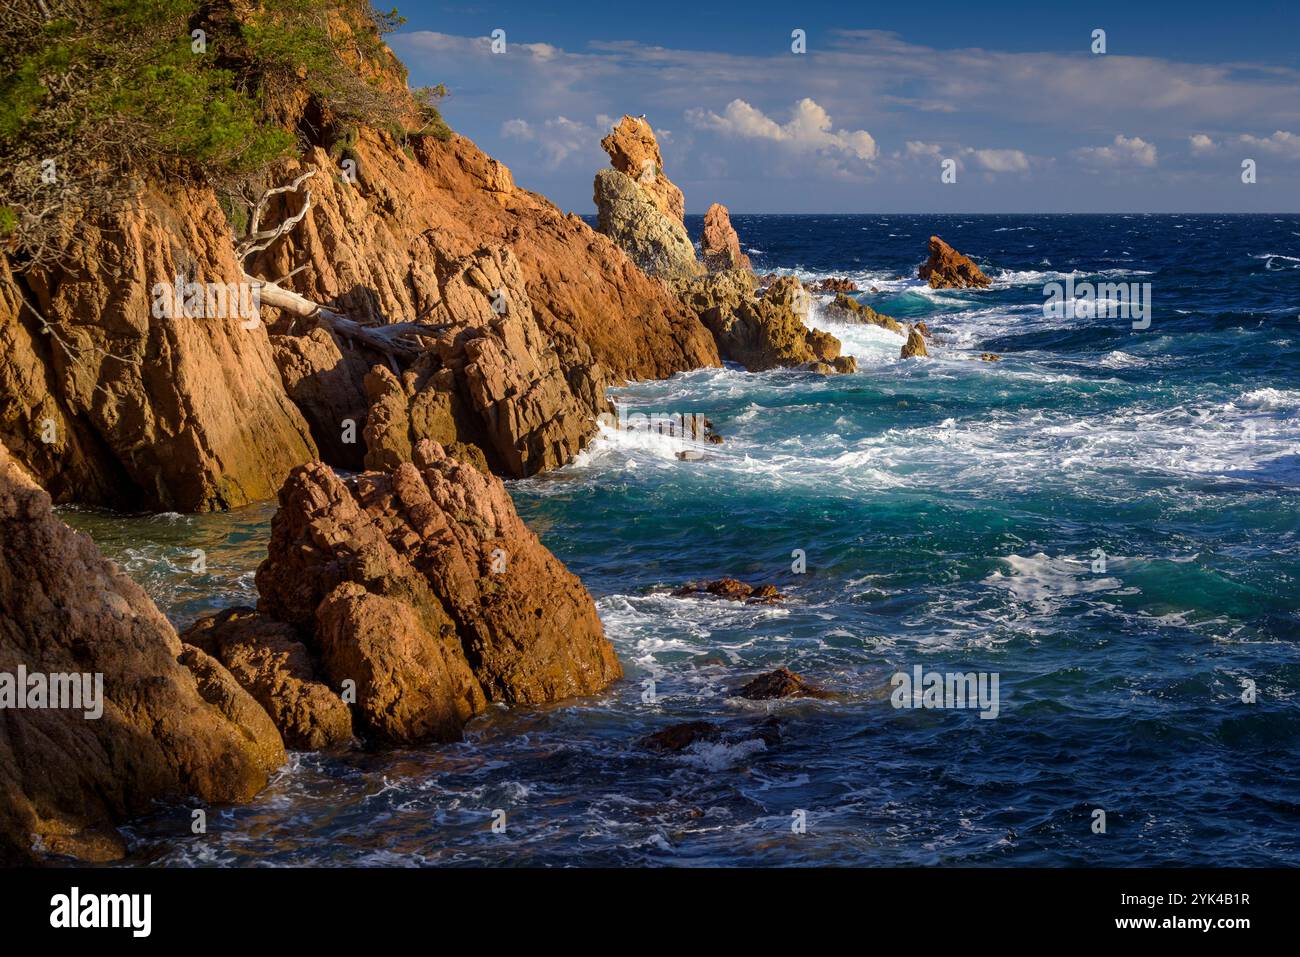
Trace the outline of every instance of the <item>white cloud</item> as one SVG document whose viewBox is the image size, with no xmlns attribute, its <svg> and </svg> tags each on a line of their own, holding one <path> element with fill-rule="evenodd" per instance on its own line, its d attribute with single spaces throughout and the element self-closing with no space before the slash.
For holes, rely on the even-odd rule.
<svg viewBox="0 0 1300 957">
<path fill-rule="evenodd" d="M 865 162 L 872 162 L 879 153 L 875 139 L 865 130 L 835 130 L 828 112 L 809 97 L 796 102 L 791 120 L 782 125 L 745 101 L 738 98 L 728 103 L 722 115 L 699 108 L 686 110 L 686 118 L 690 124 L 699 129 L 708 129 L 743 139 L 764 140 L 781 143 L 798 152 L 838 153 L 851 155 Z"/>
<path fill-rule="evenodd" d="M 977 166 L 989 172 L 999 173 L 1004 172 L 1019 172 L 1029 170 L 1029 159 L 1024 152 L 1014 149 L 971 149 L 967 148 L 962 153 L 972 156 Z"/>
<path fill-rule="evenodd" d="M 1114 167 L 1134 166 L 1148 168 L 1155 167 L 1157 163 L 1157 149 L 1155 145 L 1146 141 L 1139 137 L 1126 137 L 1119 133 L 1109 146 L 1080 148 L 1075 151 L 1075 155 L 1086 165 Z"/>
<path fill-rule="evenodd" d="M 1219 145 L 1212 138 L 1205 134 L 1195 134 L 1188 138 L 1192 154 L 1196 156 L 1206 155 L 1217 150 Z"/>
<path fill-rule="evenodd" d="M 908 159 L 927 158 L 931 159 L 940 157 L 943 151 L 940 144 L 920 141 L 907 141 L 902 156 Z"/>
<path fill-rule="evenodd" d="M 1250 147 L 1261 150 L 1267 153 L 1289 159 L 1300 159 L 1300 135 L 1285 131 L 1278 130 L 1268 137 L 1261 138 L 1246 134 L 1242 135 L 1239 139 L 1243 146 Z"/>
<path fill-rule="evenodd" d="M 585 124 L 562 115 L 544 121 L 539 128 L 520 118 L 512 118 L 501 125 L 500 132 L 503 137 L 537 145 L 544 167 L 553 170 L 562 165 L 571 156 L 581 156 L 587 166 L 594 160 L 590 153 L 599 152 L 598 143 L 608 130 L 609 117 L 602 115 L 597 117 L 594 125 Z"/>
</svg>

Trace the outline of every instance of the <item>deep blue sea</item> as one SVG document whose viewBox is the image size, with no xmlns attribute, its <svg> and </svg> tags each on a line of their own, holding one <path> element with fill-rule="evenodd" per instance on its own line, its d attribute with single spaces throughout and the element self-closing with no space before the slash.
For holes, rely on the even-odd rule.
<svg viewBox="0 0 1300 957">
<path fill-rule="evenodd" d="M 859 360 L 856 375 L 704 370 L 616 390 L 611 397 L 630 412 L 704 413 L 727 441 L 683 462 L 677 438 L 607 428 L 573 466 L 510 486 L 521 514 L 592 592 L 628 677 L 603 695 L 538 711 L 496 710 L 472 723 L 462 744 L 334 758 L 301 755 L 253 805 L 210 813 L 207 836 L 190 836 L 188 809 L 166 808 L 132 827 L 136 863 L 627 865 L 1300 865 L 1300 846 L 1300 216 L 735 216 L 733 221 L 757 270 L 854 278 L 866 303 L 903 321 L 924 320 L 933 334 L 929 360 L 900 361 L 898 335 L 811 316 Z M 270 506 L 225 515 L 128 519 L 66 511 L 148 587 L 179 624 L 212 607 L 253 600 L 252 571 L 263 554 Z M 1000 706 L 995 720 L 970 710 L 893 707 L 890 676 L 920 665 L 926 671 L 998 674 Z M 1071 274 L 1077 281 L 1151 283 L 1150 327 L 1135 329 L 1129 318 L 1045 317 L 1043 285 Z M 974 258 L 994 281 L 989 291 L 931 291 L 913 278 L 934 232 Z M 747 703 L 729 695 L 748 676 L 783 665 L 840 694 L 833 699 Z M 772 607 L 670 596 L 673 585 L 726 575 L 778 586 L 791 600 Z M 645 734 L 685 720 L 719 721 L 728 740 L 662 756 L 637 744 Z M 209 547 L 207 579 L 184 574 L 195 539 Z M 779 744 L 746 730 L 771 714 L 779 718 Z M 490 829 L 495 810 L 506 811 L 505 834 Z M 805 573 L 791 571 L 795 549 L 807 556 Z"/>
</svg>

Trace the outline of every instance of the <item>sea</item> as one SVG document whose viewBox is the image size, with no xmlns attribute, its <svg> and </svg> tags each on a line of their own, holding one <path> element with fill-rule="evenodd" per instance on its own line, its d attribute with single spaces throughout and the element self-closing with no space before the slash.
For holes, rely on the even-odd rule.
<svg viewBox="0 0 1300 957">
<path fill-rule="evenodd" d="M 1245 866 L 1300 865 L 1300 215 L 921 215 L 733 215 L 733 223 L 757 271 L 854 280 L 862 303 L 930 330 L 929 358 L 901 360 L 897 333 L 833 321 L 818 296 L 808 322 L 837 336 L 859 365 L 853 375 L 707 368 L 610 391 L 622 414 L 705 415 L 725 440 L 720 446 L 609 424 L 569 467 L 508 485 L 520 515 L 588 587 L 627 676 L 602 694 L 537 709 L 494 708 L 470 723 L 462 743 L 330 756 L 297 753 L 254 802 L 208 809 L 206 834 L 192 834 L 191 805 L 164 805 L 129 825 L 130 866 Z M 178 626 L 224 606 L 254 603 L 273 504 L 223 514 L 127 516 L 76 508 L 60 510 L 143 585 Z M 987 290 L 932 290 L 915 278 L 933 233 L 972 257 L 993 281 Z M 1148 291 L 1146 316 L 1123 315 L 1111 289 L 1101 308 L 1044 309 L 1054 282 Z M 756 605 L 673 593 L 683 583 L 726 576 L 779 588 L 786 602 Z M 733 694 L 749 678 L 784 666 L 832 696 L 753 702 Z M 927 696 L 897 676 L 982 675 L 997 707 L 957 707 L 959 696 Z M 687 721 L 712 722 L 721 734 L 673 753 L 647 748 L 645 736 Z"/>
</svg>

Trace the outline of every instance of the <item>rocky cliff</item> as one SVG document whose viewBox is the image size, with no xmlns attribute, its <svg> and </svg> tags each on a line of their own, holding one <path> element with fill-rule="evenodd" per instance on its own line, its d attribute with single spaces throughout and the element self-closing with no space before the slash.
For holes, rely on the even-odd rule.
<svg viewBox="0 0 1300 957">
<path fill-rule="evenodd" d="M 613 242 L 534 193 L 515 187 L 509 170 L 458 135 L 438 137 L 345 124 L 304 91 L 273 103 L 279 121 L 306 142 L 298 156 L 265 170 L 244 207 L 203 184 L 188 185 L 149 173 L 125 207 L 91 214 L 60 251 L 57 266 L 36 266 L 6 253 L 0 265 L 0 438 L 56 500 L 183 511 L 227 508 L 270 497 L 292 467 L 318 458 L 349 469 L 392 460 L 424 437 L 463 447 L 463 456 L 508 475 L 527 475 L 564 463 L 593 435 L 605 385 L 719 363 L 716 345 L 696 316 L 647 275 Z M 409 99 L 400 65 L 381 59 L 366 64 L 390 99 Z M 401 401 L 389 383 L 367 390 L 366 379 L 379 366 L 401 383 Z M 413 323 L 398 349 L 375 327 Z M 252 289 L 261 299 L 254 319 L 231 306 Z M 197 298 L 159 294 L 176 288 L 200 291 Z M 214 304 L 213 289 L 234 297 Z M 367 422 L 377 400 L 379 425 Z"/>
</svg>

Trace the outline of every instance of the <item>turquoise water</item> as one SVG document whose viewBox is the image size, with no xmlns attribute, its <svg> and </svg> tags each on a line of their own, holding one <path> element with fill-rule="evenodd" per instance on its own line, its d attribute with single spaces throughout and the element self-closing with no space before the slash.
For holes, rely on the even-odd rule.
<svg viewBox="0 0 1300 957">
<path fill-rule="evenodd" d="M 733 220 L 758 269 L 855 277 L 873 307 L 902 319 L 924 319 L 934 334 L 929 361 L 899 362 L 897 335 L 812 317 L 860 360 L 854 376 L 707 369 L 616 391 L 627 412 L 704 413 L 727 440 L 686 462 L 672 437 L 607 429 L 571 467 L 510 486 L 520 513 L 590 589 L 629 676 L 602 695 L 537 711 L 496 710 L 471 724 L 464 744 L 335 758 L 301 755 L 253 805 L 211 814 L 209 835 L 190 836 L 188 810 L 170 807 L 133 826 L 136 863 L 454 864 L 849 864 L 1248 865 L 1300 863 L 1300 792 L 1294 768 L 1300 737 L 1300 585 L 1300 360 L 1300 217 L 752 217 Z M 209 608 L 254 600 L 251 573 L 264 552 L 269 507 L 216 516 L 124 518 L 69 511 L 183 623 Z M 889 677 L 918 665 L 928 670 L 997 673 L 1001 701 L 995 721 L 968 710 L 895 709 Z M 1045 318 L 1043 285 L 1077 270 L 1076 278 L 1152 284 L 1150 328 L 1119 318 Z M 911 279 L 933 231 L 975 257 L 995 281 L 989 291 L 931 291 Z M 743 702 L 728 693 L 748 676 L 782 664 L 841 694 L 830 701 Z M 779 586 L 792 600 L 779 606 L 749 606 L 667 594 L 682 582 L 725 575 Z M 728 740 L 662 756 L 637 745 L 645 733 L 696 718 L 726 725 Z M 762 740 L 751 726 L 771 714 L 780 718 L 780 743 Z M 207 548 L 208 576 L 190 573 L 189 547 Z M 506 811 L 505 834 L 490 830 L 494 810 Z M 1106 811 L 1106 834 L 1092 833 L 1095 810 Z M 806 573 L 791 570 L 796 549 L 806 556 Z"/>
</svg>

